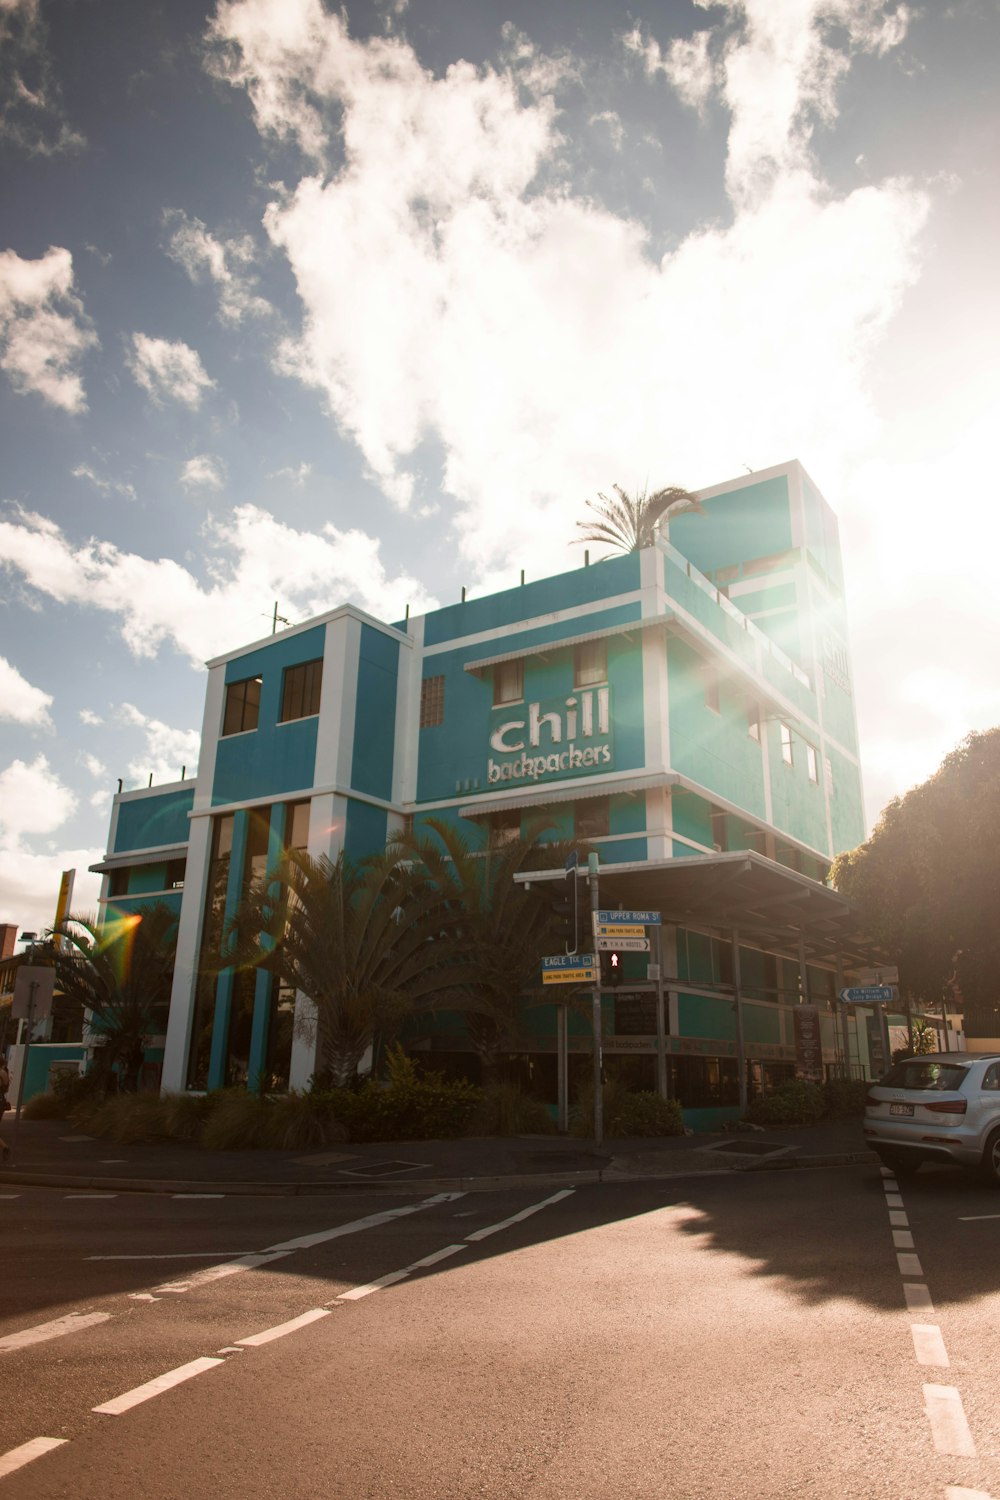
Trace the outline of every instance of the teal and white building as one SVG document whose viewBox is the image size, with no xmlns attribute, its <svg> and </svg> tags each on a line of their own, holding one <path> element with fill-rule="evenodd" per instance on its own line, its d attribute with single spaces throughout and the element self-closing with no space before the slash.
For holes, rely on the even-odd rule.
<svg viewBox="0 0 1000 1500">
<path fill-rule="evenodd" d="M 248 881 L 286 846 L 360 857 L 431 816 L 454 823 L 481 846 L 508 837 L 544 809 L 557 837 L 576 837 L 600 852 L 602 905 L 655 908 L 664 916 L 658 976 L 645 955 L 630 955 L 621 989 L 604 997 L 604 1057 L 640 1084 L 672 1090 L 698 1125 L 737 1105 L 741 1093 L 795 1070 L 802 1004 L 818 1007 L 823 1067 L 851 1066 L 870 1067 L 865 1023 L 842 1024 L 831 997 L 865 955 L 848 947 L 846 904 L 823 884 L 834 855 L 864 839 L 859 755 L 836 517 L 799 463 L 791 462 L 702 491 L 704 513 L 682 516 L 648 549 L 594 563 L 389 624 L 349 604 L 209 662 L 199 763 L 194 780 L 118 794 L 113 811 L 101 900 L 126 911 L 154 898 L 175 904 L 179 920 L 174 990 L 162 1057 L 162 1083 L 170 1090 L 201 1089 L 265 1077 L 270 1087 L 306 1087 L 316 1064 L 303 998 L 279 993 L 263 973 L 199 978 L 199 962 L 212 895 L 233 911 Z M 520 1063 L 544 1097 L 555 1098 L 556 1006 L 528 1011 Z M 443 1015 L 409 1043 L 440 1066 L 476 1076 L 460 1016 Z M 591 1045 L 587 1026 L 570 1016 L 568 1049 L 583 1067 Z"/>
</svg>

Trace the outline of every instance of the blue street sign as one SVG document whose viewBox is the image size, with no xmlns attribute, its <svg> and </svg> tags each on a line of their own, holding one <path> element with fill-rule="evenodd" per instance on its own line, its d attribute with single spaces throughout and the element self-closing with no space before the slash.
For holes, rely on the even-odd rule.
<svg viewBox="0 0 1000 1500">
<path fill-rule="evenodd" d="M 564 869 L 567 873 L 578 866 L 579 860 L 579 856 L 578 851 L 574 850 L 566 859 L 564 863 Z"/>
<path fill-rule="evenodd" d="M 839 999 L 843 1002 L 849 1004 L 870 1005 L 885 1004 L 891 1002 L 894 997 L 894 990 L 892 986 L 866 986 L 842 989 L 839 993 Z"/>
<path fill-rule="evenodd" d="M 555 971 L 569 969 L 594 968 L 595 960 L 593 955 L 564 954 L 541 958 L 543 971 Z"/>
<path fill-rule="evenodd" d="M 660 912 L 647 910 L 632 910 L 620 911 L 608 909 L 600 909 L 595 915 L 595 921 L 602 925 L 661 925 L 662 919 Z"/>
</svg>

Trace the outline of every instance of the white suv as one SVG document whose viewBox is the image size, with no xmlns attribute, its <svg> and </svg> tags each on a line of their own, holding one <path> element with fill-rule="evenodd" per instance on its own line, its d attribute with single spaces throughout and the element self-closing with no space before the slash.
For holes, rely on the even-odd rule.
<svg viewBox="0 0 1000 1500">
<path fill-rule="evenodd" d="M 867 1093 L 864 1132 L 867 1142 L 886 1166 L 898 1175 L 912 1175 L 923 1161 L 937 1161 L 980 1169 L 989 1181 L 1000 1187 L 1000 1053 L 980 1054 L 952 1051 L 898 1061 Z"/>
</svg>

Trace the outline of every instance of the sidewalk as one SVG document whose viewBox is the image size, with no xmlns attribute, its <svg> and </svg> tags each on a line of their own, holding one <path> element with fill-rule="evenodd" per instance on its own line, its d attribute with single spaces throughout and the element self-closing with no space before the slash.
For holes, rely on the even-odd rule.
<svg viewBox="0 0 1000 1500">
<path fill-rule="evenodd" d="M 245 1151 L 211 1152 L 173 1142 L 124 1144 L 80 1134 L 66 1121 L 14 1121 L 8 1113 L 2 1130 L 12 1152 L 9 1164 L 0 1170 L 0 1186 L 30 1185 L 160 1193 L 207 1192 L 260 1195 L 328 1195 L 361 1187 L 393 1192 L 421 1189 L 468 1191 L 524 1186 L 574 1185 L 878 1162 L 864 1144 L 860 1118 L 776 1131 L 607 1141 L 600 1146 L 585 1139 L 537 1136 L 340 1145 L 315 1151 Z"/>
</svg>

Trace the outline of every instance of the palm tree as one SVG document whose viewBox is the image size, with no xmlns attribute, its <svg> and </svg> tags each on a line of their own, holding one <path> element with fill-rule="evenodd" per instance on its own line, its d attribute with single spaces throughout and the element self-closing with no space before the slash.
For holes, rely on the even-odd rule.
<svg viewBox="0 0 1000 1500">
<path fill-rule="evenodd" d="M 177 915 L 165 904 L 157 903 L 136 912 L 101 921 L 93 915 L 70 916 L 52 932 L 62 941 L 53 947 L 57 987 L 90 1012 L 92 1028 L 103 1036 L 99 1068 L 109 1074 L 116 1063 L 121 1065 L 123 1090 L 136 1091 L 146 1048 L 152 1036 L 164 1030 L 172 983 Z"/>
<path fill-rule="evenodd" d="M 277 977 L 283 985 L 303 993 L 316 1006 L 318 1030 L 318 1072 L 329 1074 L 337 1086 L 348 1086 L 376 1032 L 393 1034 L 412 1010 L 435 1005 L 462 977 L 449 936 L 453 924 L 437 890 L 407 868 L 400 854 L 393 849 L 354 864 L 342 852 L 334 862 L 290 849 L 274 871 L 252 885 L 228 929 L 222 964 L 259 966 Z"/>
<path fill-rule="evenodd" d="M 540 890 L 515 884 L 513 875 L 533 869 L 562 867 L 569 845 L 555 842 L 544 844 L 537 841 L 546 824 L 541 820 L 531 825 L 524 836 L 483 853 L 473 851 L 454 827 L 429 818 L 418 835 L 400 840 L 393 846 L 425 871 L 432 886 L 440 891 L 454 923 L 454 937 L 466 971 L 452 1005 L 464 1013 L 468 1035 L 487 1079 L 499 1070 L 501 1055 L 519 1050 L 524 1010 L 552 1000 L 540 983 L 541 957 L 561 947 L 553 907 Z"/>
<path fill-rule="evenodd" d="M 705 513 L 697 496 L 685 489 L 674 486 L 663 488 L 649 495 L 645 489 L 635 499 L 616 483 L 613 487 L 616 498 L 610 498 L 599 492 L 598 503 L 587 499 L 585 503 L 598 519 L 576 522 L 583 535 L 573 540 L 579 543 L 590 541 L 612 546 L 617 551 L 631 553 L 653 545 L 658 524 L 687 512 Z"/>
</svg>

